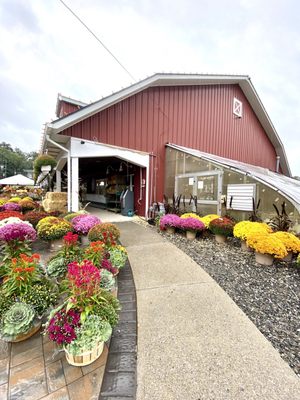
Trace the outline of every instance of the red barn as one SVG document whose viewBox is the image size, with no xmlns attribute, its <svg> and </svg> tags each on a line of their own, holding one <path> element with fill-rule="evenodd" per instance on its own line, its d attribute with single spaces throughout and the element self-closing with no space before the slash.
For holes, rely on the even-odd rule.
<svg viewBox="0 0 300 400">
<path fill-rule="evenodd" d="M 178 195 L 196 195 L 198 203 L 209 211 L 221 212 L 222 205 L 229 194 L 234 201 L 226 207 L 241 211 L 249 211 L 249 199 L 262 197 L 263 186 L 258 194 L 259 183 L 274 191 L 291 203 L 291 212 L 299 212 L 300 188 L 296 182 L 289 178 L 290 170 L 282 143 L 248 76 L 219 75 L 156 74 L 116 93 L 88 105 L 62 96 L 58 97 L 57 108 L 58 119 L 46 125 L 43 148 L 59 160 L 56 174 L 57 190 L 61 190 L 61 179 L 60 172 L 67 164 L 69 210 L 77 210 L 80 187 L 85 189 L 86 200 L 101 204 L 110 209 L 119 210 L 123 207 L 144 216 L 153 202 L 162 201 L 165 192 L 169 197 L 173 191 Z M 265 181 L 252 171 L 259 166 L 259 171 L 274 178 Z M 229 170 L 243 176 L 242 182 L 236 176 L 234 181 L 225 176 Z M 124 195 L 127 188 L 131 193 L 131 199 L 126 208 Z M 195 168 L 195 160 L 203 160 L 199 168 Z M 233 203 L 241 201 L 246 203 L 232 208 Z M 276 184 L 276 176 L 280 176 L 281 186 Z M 246 185 L 234 188 L 234 184 Z M 189 158 L 194 164 L 189 166 Z M 294 186 L 289 194 L 290 185 Z M 217 171 L 212 174 L 208 171 Z"/>
</svg>

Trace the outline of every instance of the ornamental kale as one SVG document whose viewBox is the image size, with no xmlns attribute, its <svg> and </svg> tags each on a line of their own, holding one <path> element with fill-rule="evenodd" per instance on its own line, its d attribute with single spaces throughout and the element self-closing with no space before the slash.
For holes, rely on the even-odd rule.
<svg viewBox="0 0 300 400">
<path fill-rule="evenodd" d="M 0 335 L 2 338 L 9 337 L 15 337 L 20 334 L 24 333 L 29 330 L 29 329 L 33 323 L 35 317 L 35 313 L 33 307 L 25 303 L 17 302 L 12 305 L 5 313 L 3 317 L 1 322 Z"/>
</svg>

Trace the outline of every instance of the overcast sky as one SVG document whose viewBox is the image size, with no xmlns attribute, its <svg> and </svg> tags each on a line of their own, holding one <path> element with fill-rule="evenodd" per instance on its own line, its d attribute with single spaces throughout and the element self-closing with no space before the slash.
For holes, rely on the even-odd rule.
<svg viewBox="0 0 300 400">
<path fill-rule="evenodd" d="M 296 0 L 137 0 L 64 0 L 102 40 L 138 81 L 156 72 L 212 73 L 245 74 L 249 75 L 285 147 L 293 175 L 300 175 L 300 3 Z M 0 0 L 0 141 L 5 141 L 25 151 L 38 150 L 43 123 L 51 121 L 54 117 L 57 93 L 87 102 L 94 101 L 134 82 L 58 0 Z"/>
</svg>

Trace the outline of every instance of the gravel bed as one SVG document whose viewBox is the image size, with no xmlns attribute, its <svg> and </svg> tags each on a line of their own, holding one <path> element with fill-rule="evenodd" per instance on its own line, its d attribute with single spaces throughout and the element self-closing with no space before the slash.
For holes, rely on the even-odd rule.
<svg viewBox="0 0 300 400">
<path fill-rule="evenodd" d="M 174 244 L 188 255 L 197 263 L 220 285 L 279 352 L 281 356 L 300 378 L 300 270 L 295 261 L 288 263 L 276 261 L 273 266 L 263 266 L 255 262 L 254 254 L 241 250 L 239 241 L 233 238 L 228 239 L 227 244 L 217 244 L 213 237 L 200 238 L 199 240 L 189 241 L 181 234 L 171 235 L 161 232 L 160 234 Z"/>
</svg>

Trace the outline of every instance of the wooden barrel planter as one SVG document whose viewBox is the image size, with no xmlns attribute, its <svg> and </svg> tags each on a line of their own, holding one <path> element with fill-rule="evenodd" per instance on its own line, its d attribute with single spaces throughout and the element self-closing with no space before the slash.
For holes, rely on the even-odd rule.
<svg viewBox="0 0 300 400">
<path fill-rule="evenodd" d="M 104 348 L 104 342 L 98 342 L 94 349 L 90 351 L 84 352 L 78 355 L 73 355 L 69 353 L 66 349 L 64 349 L 66 357 L 67 360 L 70 365 L 77 366 L 84 366 L 88 365 L 92 363 L 101 356 L 102 353 Z"/>
</svg>

